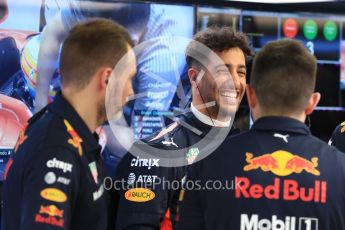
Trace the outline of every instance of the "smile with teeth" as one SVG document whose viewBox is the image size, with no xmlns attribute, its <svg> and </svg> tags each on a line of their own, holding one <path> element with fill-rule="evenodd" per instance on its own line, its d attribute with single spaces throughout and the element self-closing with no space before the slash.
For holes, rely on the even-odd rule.
<svg viewBox="0 0 345 230">
<path fill-rule="evenodd" d="M 223 91 L 219 93 L 221 94 L 220 95 L 224 97 L 233 98 L 237 98 L 239 94 L 239 92 L 237 91 Z"/>
</svg>

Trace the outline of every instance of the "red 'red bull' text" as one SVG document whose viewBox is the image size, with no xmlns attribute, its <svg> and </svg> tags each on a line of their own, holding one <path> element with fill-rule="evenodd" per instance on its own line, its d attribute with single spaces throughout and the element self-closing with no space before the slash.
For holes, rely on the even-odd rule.
<svg viewBox="0 0 345 230">
<path fill-rule="evenodd" d="M 277 200 L 281 199 L 287 201 L 297 201 L 321 203 L 326 203 L 327 199 L 327 182 L 325 181 L 315 180 L 314 186 L 309 188 L 301 186 L 296 180 L 275 178 L 273 184 L 268 185 L 264 186 L 265 185 L 251 183 L 249 179 L 245 177 L 236 177 L 237 185 L 235 191 L 235 197 L 239 199 L 241 198 L 250 199 L 260 199 L 264 198 L 268 199 Z"/>
</svg>

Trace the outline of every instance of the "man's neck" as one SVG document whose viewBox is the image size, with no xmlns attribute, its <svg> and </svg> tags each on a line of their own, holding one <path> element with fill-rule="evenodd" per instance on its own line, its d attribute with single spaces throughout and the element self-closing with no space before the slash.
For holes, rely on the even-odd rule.
<svg viewBox="0 0 345 230">
<path fill-rule="evenodd" d="M 214 119 L 204 113 L 199 109 L 198 110 L 198 106 L 194 106 L 192 102 L 191 105 L 191 111 L 197 119 L 206 124 L 210 126 L 223 127 L 229 127 L 231 123 L 231 118 L 227 121 L 220 121 L 216 119 Z"/>
<path fill-rule="evenodd" d="M 287 117 L 290 118 L 297 120 L 303 123 L 304 123 L 306 119 L 306 115 L 303 113 L 299 114 L 283 113 L 279 113 L 265 112 L 267 113 L 263 113 L 257 114 L 254 118 L 255 121 L 259 119 L 259 118 L 273 116 Z"/>
<path fill-rule="evenodd" d="M 67 92 L 62 91 L 64 98 L 68 101 L 78 114 L 85 123 L 91 132 L 93 133 L 99 125 L 97 122 L 97 106 L 94 106 L 94 103 L 92 103 L 92 100 L 87 100 L 88 96 L 83 93 L 75 93 L 71 94 Z"/>
</svg>

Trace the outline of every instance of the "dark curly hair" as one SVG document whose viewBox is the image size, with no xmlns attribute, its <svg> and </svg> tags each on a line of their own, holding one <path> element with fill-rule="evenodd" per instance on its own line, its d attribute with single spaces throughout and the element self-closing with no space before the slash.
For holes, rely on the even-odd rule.
<svg viewBox="0 0 345 230">
<path fill-rule="evenodd" d="M 241 32 L 235 32 L 232 28 L 228 27 L 218 27 L 210 27 L 204 30 L 199 32 L 194 36 L 192 41 L 188 44 L 186 51 L 186 62 L 190 68 L 196 60 L 189 55 L 194 52 L 197 43 L 201 43 L 206 46 L 213 51 L 218 52 L 225 51 L 232 48 L 239 47 L 243 52 L 247 58 L 253 56 L 253 52 L 249 43 L 248 37 Z"/>
</svg>

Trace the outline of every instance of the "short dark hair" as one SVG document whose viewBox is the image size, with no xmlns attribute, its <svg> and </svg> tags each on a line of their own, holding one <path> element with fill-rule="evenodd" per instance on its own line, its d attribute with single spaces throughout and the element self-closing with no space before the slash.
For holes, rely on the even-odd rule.
<svg viewBox="0 0 345 230">
<path fill-rule="evenodd" d="M 257 54 L 254 60 L 250 83 L 254 89 L 257 95 L 259 103 L 266 112 L 276 112 L 278 111 L 282 113 L 289 112 L 298 112 L 305 109 L 307 103 L 315 88 L 317 64 L 316 59 L 304 46 L 303 44 L 295 40 L 287 39 L 271 42 L 264 46 Z"/>
<path fill-rule="evenodd" d="M 193 64 L 198 62 L 194 58 L 190 56 L 191 50 L 194 50 L 196 45 L 200 43 L 204 45 L 213 51 L 218 52 L 226 51 L 232 48 L 238 47 L 242 50 L 246 57 L 250 57 L 254 55 L 252 50 L 247 36 L 241 32 L 234 31 L 231 27 L 219 27 L 215 26 L 213 27 L 209 27 L 204 30 L 199 32 L 194 36 L 192 41 L 188 44 L 186 51 L 186 61 L 189 67 L 192 67 Z"/>
<path fill-rule="evenodd" d="M 134 46 L 127 31 L 121 26 L 113 21 L 106 19 L 96 18 L 74 26 L 65 40 L 62 47 L 60 59 L 60 70 L 63 85 L 67 85 L 72 84 L 79 89 L 84 88 L 90 81 L 93 74 L 101 67 L 109 67 L 113 68 L 116 64 L 128 50 L 128 46 Z"/>
</svg>

